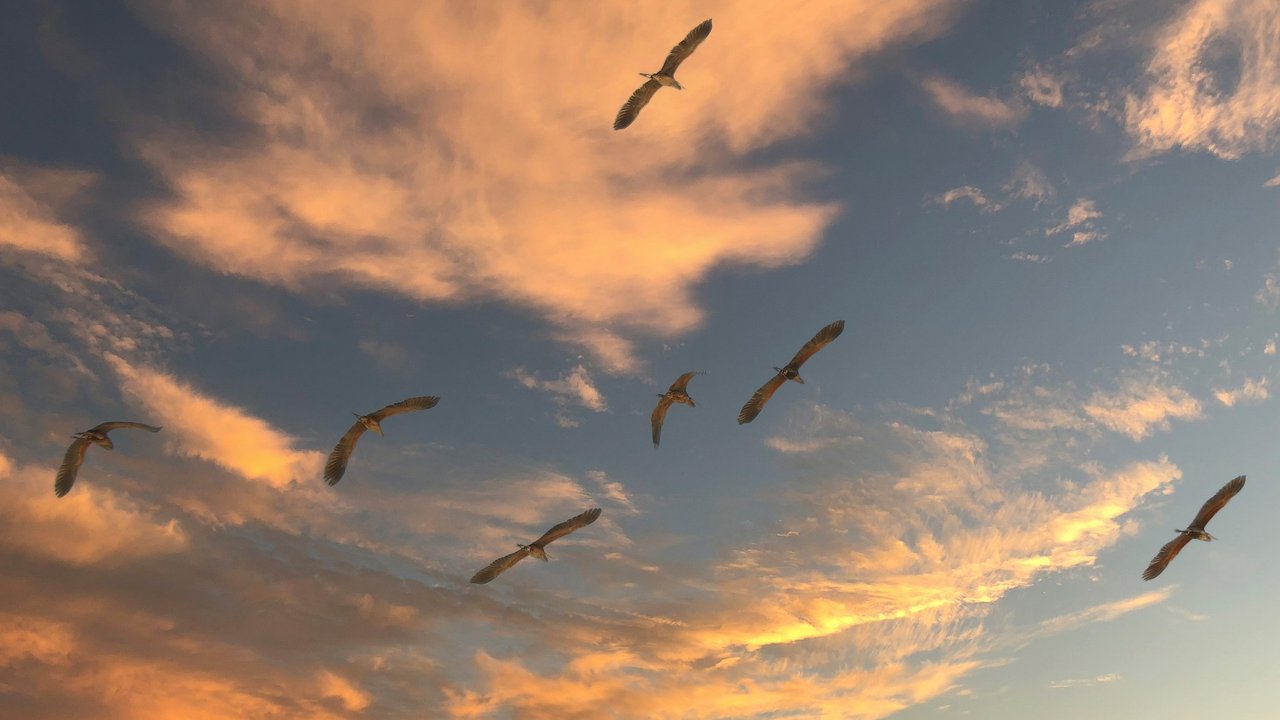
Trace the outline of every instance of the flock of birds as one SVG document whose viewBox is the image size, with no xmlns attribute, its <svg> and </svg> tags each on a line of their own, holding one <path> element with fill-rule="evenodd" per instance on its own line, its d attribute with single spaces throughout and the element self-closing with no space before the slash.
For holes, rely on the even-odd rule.
<svg viewBox="0 0 1280 720">
<path fill-rule="evenodd" d="M 616 131 L 630 126 L 658 89 L 665 86 L 683 90 L 683 86 L 674 77 L 676 70 L 710 34 L 713 22 L 709 19 L 694 28 L 672 49 L 658 73 L 639 73 L 648 78 L 631 96 L 617 114 L 613 126 Z M 324 480 L 332 487 L 343 477 L 359 439 L 367 430 L 382 435 L 381 421 L 393 416 L 432 408 L 440 401 L 438 396 L 417 396 L 397 402 L 365 415 L 353 413 L 358 419 L 340 439 L 329 456 L 324 469 Z M 808 359 L 840 336 L 844 328 L 844 320 L 837 320 L 822 328 L 782 368 L 774 367 L 775 375 L 757 390 L 740 410 L 737 421 L 741 425 L 753 421 L 780 387 L 789 381 L 805 384 L 798 371 Z M 1213 541 L 1213 537 L 1204 529 L 1207 524 L 1245 485 L 1244 475 L 1230 481 L 1205 503 L 1187 528 L 1175 530 L 1179 535 L 1163 546 L 1141 575 L 1145 581 L 1160 575 L 1177 554 L 1192 540 Z M 74 435 L 55 477 L 55 495 L 62 498 L 70 491 L 90 445 L 96 444 L 108 450 L 115 448 L 108 432 L 125 428 L 159 432 L 161 427 L 135 422 L 114 421 L 104 423 Z M 602 513 L 601 508 L 592 508 L 551 528 L 529 545 L 519 544 L 517 551 L 499 558 L 473 575 L 471 583 L 486 584 L 530 554 L 546 563 L 548 559 L 545 548 L 548 544 L 594 522 Z M 673 403 L 697 407 L 687 390 L 689 382 L 700 372 L 690 371 L 681 375 L 660 398 L 651 415 L 652 440 L 655 449 L 659 446 L 662 428 L 668 410 Z"/>
</svg>

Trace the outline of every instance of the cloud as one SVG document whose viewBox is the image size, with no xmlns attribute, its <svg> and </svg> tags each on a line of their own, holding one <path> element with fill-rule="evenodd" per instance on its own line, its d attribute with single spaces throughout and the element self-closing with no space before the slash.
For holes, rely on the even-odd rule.
<svg viewBox="0 0 1280 720">
<path fill-rule="evenodd" d="M 1084 225 L 1089 225 L 1092 221 L 1103 217 L 1102 213 L 1097 210 L 1095 202 L 1087 198 L 1079 198 L 1069 209 L 1065 220 L 1052 228 L 1046 229 L 1045 234 L 1050 235 L 1058 234 L 1064 231 Z"/>
<path fill-rule="evenodd" d="M 7 247 L 26 252 L 36 253 L 71 262 L 79 261 L 86 255 L 86 249 L 81 231 L 58 217 L 71 207 L 75 198 L 96 181 L 96 176 L 82 171 L 42 169 L 0 159 L 0 247 Z"/>
<path fill-rule="evenodd" d="M 973 205 L 983 212 L 996 212 L 1004 206 L 999 203 L 994 203 L 988 200 L 980 189 L 973 186 L 966 185 L 951 189 L 933 198 L 933 202 L 948 208 L 955 202 L 962 199 L 970 201 Z"/>
<path fill-rule="evenodd" d="M 1091 678 L 1069 679 L 1051 681 L 1048 686 L 1054 689 L 1058 689 L 1074 687 L 1087 687 L 1114 682 L 1120 679 L 1120 675 L 1113 673 L 1108 673 Z"/>
<path fill-rule="evenodd" d="M 1246 152 L 1273 147 L 1280 122 L 1280 48 L 1274 41 L 1280 33 L 1280 7 L 1270 0 L 1194 0 L 1157 33 L 1146 69 L 1146 86 L 1127 95 L 1124 106 L 1124 122 L 1140 153 L 1163 152 L 1175 148 L 1207 151 L 1223 158 L 1236 158 Z"/>
<path fill-rule="evenodd" d="M 1038 254 L 1021 251 L 1011 254 L 1009 258 L 1015 261 L 1039 264 L 1049 262 L 1052 258 Z"/>
<path fill-rule="evenodd" d="M 67 497 L 56 498 L 52 486 L 56 467 L 16 466 L 6 457 L 0 456 L 0 500 L 6 509 L 0 520 L 0 546 L 4 551 L 78 566 L 126 564 L 144 558 L 181 552 L 188 547 L 188 535 L 177 521 L 159 518 L 124 495 L 100 487 L 94 482 L 91 466 L 96 458 L 89 455 L 79 483 Z"/>
<path fill-rule="evenodd" d="M 1044 68 L 1037 66 L 1023 74 L 1019 79 L 1019 85 L 1028 99 L 1038 105 L 1053 108 L 1061 107 L 1063 103 L 1063 78 Z"/>
<path fill-rule="evenodd" d="M 107 355 L 106 359 L 119 378 L 125 393 L 146 408 L 157 424 L 163 425 L 165 437 L 171 439 L 177 454 L 207 460 L 250 479 L 264 481 L 277 488 L 285 487 L 295 480 L 308 480 L 319 477 L 325 453 L 295 449 L 295 440 L 241 409 L 224 404 L 169 375 L 147 366 L 131 364 L 118 356 Z"/>
<path fill-rule="evenodd" d="M 1251 404 L 1263 401 L 1269 398 L 1269 380 L 1265 376 L 1257 380 L 1246 378 L 1241 387 L 1234 389 L 1221 389 L 1213 391 L 1215 398 L 1224 406 L 1231 407 L 1237 404 Z"/>
<path fill-rule="evenodd" d="M 1031 162 L 1023 160 L 1018 163 L 1010 180 L 1004 185 L 1003 190 L 1015 199 L 1034 200 L 1037 208 L 1041 203 L 1056 196 L 1056 189 L 1045 174 Z"/>
<path fill-rule="evenodd" d="M 999 99 L 992 96 L 978 96 L 957 83 L 937 75 L 924 78 L 921 84 L 935 104 L 949 116 L 958 121 L 979 126 L 996 127 L 1012 127 L 1018 125 L 1026 117 L 1027 109 L 1018 103 Z"/>
<path fill-rule="evenodd" d="M 1277 174 L 1276 176 L 1264 182 L 1264 187 L 1280 187 L 1280 174 Z"/>
<path fill-rule="evenodd" d="M 1271 310 L 1277 309 L 1280 305 L 1280 264 L 1277 264 L 1273 269 L 1264 274 L 1263 286 L 1256 292 L 1254 297 L 1255 301 Z"/>
<path fill-rule="evenodd" d="M 607 408 L 606 400 L 593 383 L 590 373 L 583 365 L 579 364 L 566 375 L 557 380 L 542 380 L 519 366 L 510 372 L 510 376 L 524 387 L 550 393 L 558 403 L 572 402 L 595 412 L 604 412 Z"/>
<path fill-rule="evenodd" d="M 349 681 L 325 669 L 320 674 L 318 679 L 322 696 L 327 697 L 333 697 L 339 699 L 347 710 L 359 712 L 367 708 L 371 700 L 371 696 L 358 688 Z"/>
<path fill-rule="evenodd" d="M 825 170 L 807 163 L 755 163 L 756 151 L 786 137 L 807 134 L 825 110 L 830 83 L 850 77 L 864 59 L 891 46 L 922 41 L 947 28 L 959 3 L 948 0 L 905 0 L 889 3 L 817 2 L 781 15 L 721 13 L 714 33 L 680 71 L 690 92 L 658 95 L 636 124 L 622 133 L 610 129 L 610 119 L 636 85 L 636 75 L 709 11 L 704 4 L 642 14 L 621 5 L 586 13 L 574 2 L 464 8 L 450 2 L 338 2 L 301 17 L 291 1 L 275 0 L 248 10 L 205 3 L 143 3 L 139 10 L 146 20 L 206 61 L 232 91 L 215 99 L 239 129 L 214 138 L 137 123 L 132 140 L 141 158 L 164 178 L 172 194 L 143 208 L 140 219 L 167 248 L 200 265 L 298 291 L 370 288 L 430 303 L 493 297 L 537 311 L 557 328 L 552 334 L 582 340 L 606 369 L 629 372 L 636 362 L 622 338 L 678 335 L 703 322 L 693 288 L 714 269 L 732 264 L 771 269 L 805 261 L 837 214 L 837 205 L 803 196 Z M 573 83 L 529 82 L 534 66 L 538 77 L 574 77 Z"/>
<path fill-rule="evenodd" d="M 1201 417 L 1201 403 L 1177 385 L 1165 385 L 1161 376 L 1130 374 L 1121 380 L 1116 390 L 1094 392 L 1082 408 L 1086 415 L 1106 428 L 1125 434 L 1135 441 L 1143 439 L 1157 429 L 1167 430 L 1171 419 L 1191 420 Z"/>
</svg>

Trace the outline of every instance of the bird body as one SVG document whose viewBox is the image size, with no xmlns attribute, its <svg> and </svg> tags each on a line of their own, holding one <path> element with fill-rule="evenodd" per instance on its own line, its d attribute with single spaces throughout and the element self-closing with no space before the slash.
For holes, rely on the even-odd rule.
<svg viewBox="0 0 1280 720">
<path fill-rule="evenodd" d="M 652 441 L 656 449 L 659 444 L 661 431 L 667 410 L 673 404 L 686 404 L 692 407 L 696 407 L 694 400 L 689 395 L 686 390 L 689 381 L 700 372 L 692 371 L 683 374 L 672 384 L 666 393 L 657 395 L 660 399 L 651 416 Z"/>
<path fill-rule="evenodd" d="M 126 428 L 139 429 L 154 433 L 160 431 L 162 427 L 147 425 L 142 423 L 122 421 L 113 421 L 100 424 L 88 430 L 76 433 L 71 437 L 76 438 L 68 448 L 55 477 L 55 493 L 57 497 L 64 497 L 70 490 L 90 444 L 96 444 L 108 450 L 113 450 L 114 444 L 107 434 L 115 429 Z"/>
<path fill-rule="evenodd" d="M 813 355 L 839 336 L 844 328 L 844 320 L 837 320 L 824 327 L 807 342 L 783 368 L 774 367 L 775 375 L 755 392 L 741 410 L 738 419 L 739 424 L 748 423 L 755 419 L 772 396 L 786 381 L 793 381 L 801 384 L 805 382 L 799 373 L 800 367 Z"/>
<path fill-rule="evenodd" d="M 484 584 L 489 582 L 524 558 L 530 555 L 544 561 L 549 561 L 544 547 L 557 539 L 594 522 L 601 515 L 601 508 L 593 508 L 554 526 L 535 541 L 527 545 L 517 545 L 520 549 L 513 553 L 499 558 L 472 576 L 470 583 Z"/>
<path fill-rule="evenodd" d="M 389 405 L 375 412 L 364 415 L 353 413 L 358 419 L 342 437 L 332 451 L 326 463 L 324 477 L 329 486 L 336 485 L 343 476 L 351 456 L 359 439 L 366 431 L 370 430 L 382 436 L 381 421 L 391 416 L 431 408 L 439 402 L 439 396 L 417 396 Z"/>
<path fill-rule="evenodd" d="M 612 126 L 616 130 L 625 129 L 635 120 L 641 110 L 661 87 L 672 87 L 678 90 L 684 89 L 674 76 L 678 67 L 698 46 L 710 34 L 712 27 L 712 19 L 708 19 L 690 31 L 682 41 L 672 48 L 661 69 L 655 73 L 638 73 L 649 79 L 637 89 L 619 111 Z"/>
<path fill-rule="evenodd" d="M 1207 523 L 1220 510 L 1242 489 L 1245 483 L 1245 476 L 1241 475 L 1227 483 L 1204 504 L 1191 523 L 1184 529 L 1175 529 L 1179 534 L 1175 539 L 1165 544 L 1151 561 L 1143 573 L 1143 580 L 1150 580 L 1160 575 L 1168 565 L 1191 540 L 1212 541 L 1216 539 L 1205 530 Z"/>
</svg>

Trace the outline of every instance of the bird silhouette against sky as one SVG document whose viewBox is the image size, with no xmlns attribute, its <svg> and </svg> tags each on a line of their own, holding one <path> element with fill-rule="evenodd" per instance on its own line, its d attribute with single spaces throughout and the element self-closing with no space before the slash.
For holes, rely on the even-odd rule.
<svg viewBox="0 0 1280 720">
<path fill-rule="evenodd" d="M 486 584 L 530 554 L 544 562 L 549 561 L 544 548 L 553 541 L 594 522 L 601 514 L 601 508 L 592 508 L 570 519 L 556 525 L 532 543 L 528 545 L 519 545 L 519 550 L 496 560 L 472 576 L 470 583 Z"/>
<path fill-rule="evenodd" d="M 757 417 L 765 405 L 781 385 L 789 379 L 804 385 L 804 381 L 799 374 L 800 367 L 812 356 L 840 335 L 844 328 L 844 320 L 837 320 L 823 328 L 798 351 L 789 363 L 781 368 L 775 367 L 776 375 L 758 389 L 742 408 L 738 417 L 738 424 L 749 423 Z"/>
<path fill-rule="evenodd" d="M 641 110 L 661 87 L 667 86 L 682 90 L 683 86 L 675 79 L 674 74 L 681 63 L 687 59 L 712 30 L 712 20 L 708 19 L 690 31 L 682 41 L 672 48 L 661 69 L 655 73 L 638 73 L 649 79 L 636 90 L 618 112 L 613 125 L 614 130 L 621 130 L 632 124 Z"/>
<path fill-rule="evenodd" d="M 359 439 L 366 430 L 371 430 L 382 436 L 381 421 L 392 416 L 434 407 L 440 401 L 438 396 L 421 396 L 410 398 L 387 406 L 366 416 L 355 413 L 357 420 L 341 438 L 331 453 L 325 466 L 324 477 L 329 486 L 335 485 L 342 479 L 351 456 Z"/>
<path fill-rule="evenodd" d="M 78 472 L 90 444 L 96 444 L 110 451 L 115 447 L 107 434 L 113 430 L 124 428 L 139 429 L 154 433 L 160 431 L 161 427 L 126 421 L 114 421 L 102 423 L 88 430 L 72 435 L 75 439 L 66 452 L 62 463 L 57 472 L 55 480 L 55 493 L 57 497 L 63 497 L 69 492 L 75 481 Z"/>
<path fill-rule="evenodd" d="M 1160 575 L 1179 552 L 1193 539 L 1211 541 L 1215 539 L 1204 529 L 1208 522 L 1219 511 L 1242 489 L 1245 483 L 1245 476 L 1241 475 L 1227 483 L 1212 497 L 1204 504 L 1191 523 L 1185 530 L 1176 530 L 1179 534 L 1176 538 L 1163 546 L 1144 571 L 1142 576 L 1144 580 L 1150 580 Z"/>
<path fill-rule="evenodd" d="M 674 403 L 687 404 L 692 407 L 696 407 L 694 401 L 688 394 L 686 389 L 689 381 L 700 372 L 692 371 L 683 374 L 673 383 L 665 394 L 659 394 L 660 399 L 651 416 L 652 438 L 654 447 L 658 448 L 662 428 L 668 408 Z"/>
</svg>

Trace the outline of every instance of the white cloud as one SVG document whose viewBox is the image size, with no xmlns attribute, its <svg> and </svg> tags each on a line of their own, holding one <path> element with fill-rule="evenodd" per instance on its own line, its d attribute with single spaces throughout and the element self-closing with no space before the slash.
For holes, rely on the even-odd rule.
<svg viewBox="0 0 1280 720">
<path fill-rule="evenodd" d="M 1264 183 L 1264 187 L 1280 187 L 1280 174 L 1277 174 L 1276 176 L 1268 180 Z"/>
<path fill-rule="evenodd" d="M 1231 407 L 1237 404 L 1251 404 L 1263 401 L 1269 398 L 1269 380 L 1265 376 L 1257 380 L 1246 378 L 1241 387 L 1233 389 L 1221 389 L 1213 391 L 1215 398 L 1224 406 Z"/>
<path fill-rule="evenodd" d="M 524 387 L 550 393 L 560 403 L 572 401 L 576 404 L 596 412 L 604 412 L 607 408 L 606 400 L 595 386 L 589 371 L 580 363 L 566 375 L 556 380 L 542 380 L 520 366 L 509 372 L 511 377 Z"/>
<path fill-rule="evenodd" d="M 1102 213 L 1097 209 L 1094 200 L 1086 198 L 1079 198 L 1069 209 L 1065 220 L 1059 224 L 1045 231 L 1046 235 L 1052 235 L 1088 224 L 1092 221 L 1103 217 Z"/>
<path fill-rule="evenodd" d="M 1038 105 L 1054 108 L 1060 107 L 1063 103 L 1063 78 L 1041 67 L 1035 67 L 1022 75 L 1019 79 L 1019 84 L 1027 98 Z"/>
<path fill-rule="evenodd" d="M 252 480 L 263 480 L 276 487 L 284 487 L 295 481 L 314 481 L 319 478 L 325 455 L 321 452 L 295 449 L 296 440 L 240 408 L 225 404 L 166 374 L 150 367 L 132 364 L 114 355 L 107 355 L 106 359 L 118 376 L 124 392 L 145 407 L 164 427 L 165 438 L 171 438 L 176 453 L 210 461 Z"/>
<path fill-rule="evenodd" d="M 1014 261 L 1038 264 L 1048 263 L 1052 259 L 1043 255 L 1022 251 L 1018 251 L 1009 256 Z"/>
<path fill-rule="evenodd" d="M 936 105 L 951 117 L 959 121 L 983 126 L 1006 127 L 1016 126 L 1026 117 L 1026 108 L 1017 102 L 1002 100 L 993 96 L 979 96 L 953 81 L 935 75 L 922 79 L 922 85 Z"/>
<path fill-rule="evenodd" d="M 1045 174 L 1036 166 L 1030 162 L 1023 160 L 1018 163 L 1011 178 L 1002 189 L 1013 198 L 1034 200 L 1037 207 L 1043 202 L 1053 198 L 1056 194 L 1056 189 Z"/>
<path fill-rule="evenodd" d="M 1280 28 L 1280 5 L 1271 0 L 1196 0 L 1187 4 L 1156 36 L 1147 69 L 1147 87 L 1126 96 L 1124 111 L 1126 125 L 1140 153 L 1161 152 L 1177 147 L 1207 151 L 1224 158 L 1236 158 L 1245 152 L 1273 147 L 1280 118 Z"/>
<path fill-rule="evenodd" d="M 982 212 L 995 212 L 1001 209 L 1002 205 L 988 200 L 981 189 L 968 185 L 953 188 L 932 198 L 933 202 L 948 208 L 955 202 L 962 199 L 970 202 Z"/>
</svg>

